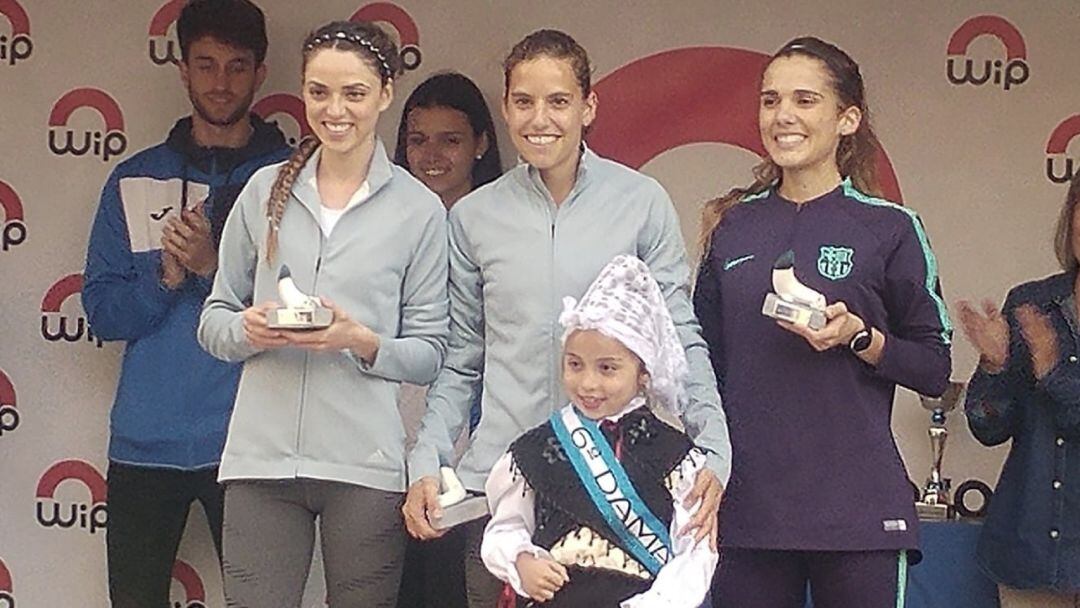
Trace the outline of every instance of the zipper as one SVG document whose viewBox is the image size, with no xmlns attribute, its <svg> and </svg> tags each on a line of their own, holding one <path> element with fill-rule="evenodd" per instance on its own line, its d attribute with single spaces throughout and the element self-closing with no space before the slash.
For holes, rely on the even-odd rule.
<svg viewBox="0 0 1080 608">
<path fill-rule="evenodd" d="M 311 353 L 305 350 L 304 355 L 301 382 L 301 401 L 298 409 L 295 446 L 295 452 L 298 460 L 294 468 L 294 476 L 299 474 L 299 459 L 301 455 L 305 406 L 308 394 L 307 383 Z M 320 226 L 316 220 L 316 229 L 318 233 L 319 246 L 310 293 L 314 295 L 317 289 L 325 245 L 325 237 Z"/>
</svg>

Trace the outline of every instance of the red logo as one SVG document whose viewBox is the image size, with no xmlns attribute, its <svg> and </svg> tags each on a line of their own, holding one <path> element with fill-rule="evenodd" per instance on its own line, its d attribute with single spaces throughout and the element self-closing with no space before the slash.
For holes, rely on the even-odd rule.
<svg viewBox="0 0 1080 608">
<path fill-rule="evenodd" d="M 20 422 L 19 414 L 16 408 L 16 404 L 17 398 L 14 386 L 9 377 L 0 369 L 0 437 L 17 429 Z"/>
<path fill-rule="evenodd" d="M 178 18 L 183 7 L 187 0 L 169 0 L 156 11 L 151 20 L 149 27 L 148 51 L 150 60 L 157 65 L 179 64 L 181 57 L 181 50 L 177 41 L 173 38 L 168 38 L 168 31 Z"/>
<path fill-rule="evenodd" d="M 1074 160 L 1066 155 L 1069 143 L 1080 133 L 1080 113 L 1070 117 L 1060 123 L 1052 132 L 1047 143 L 1046 176 L 1052 183 L 1059 184 L 1070 182 L 1074 174 Z M 1058 160 L 1062 161 L 1063 169 L 1059 174 L 1057 170 Z"/>
<path fill-rule="evenodd" d="M 421 64 L 422 56 L 419 46 L 420 41 L 418 28 L 412 17 L 403 9 L 395 4 L 388 2 L 374 2 L 361 7 L 350 17 L 349 21 L 361 21 L 382 22 L 391 26 L 398 35 L 400 42 L 400 54 L 403 66 L 407 70 L 415 70 Z"/>
<path fill-rule="evenodd" d="M 81 460 L 71 459 L 55 463 L 40 477 L 36 490 L 37 506 L 36 514 L 38 523 L 46 528 L 57 527 L 66 529 L 76 526 L 93 534 L 98 530 L 107 527 L 107 489 L 105 480 L 93 465 Z M 69 478 L 79 481 L 89 490 L 90 502 L 74 502 L 69 505 L 65 516 L 63 505 L 55 499 L 56 488 Z M 51 517 L 46 513 L 51 505 Z"/>
<path fill-rule="evenodd" d="M 65 341 L 73 343 L 84 339 L 89 342 L 96 342 L 98 347 L 102 348 L 102 341 L 94 336 L 85 315 L 79 315 L 73 319 L 61 311 L 62 304 L 70 297 L 81 292 L 83 284 L 83 276 L 80 272 L 62 277 L 49 288 L 42 300 L 41 334 L 44 339 L 51 342 Z M 58 318 L 57 328 L 55 332 L 50 329 L 52 318 Z M 69 325 L 74 325 L 74 331 L 70 330 Z"/>
<path fill-rule="evenodd" d="M 22 203 L 20 198 L 13 188 L 7 183 L 0 181 L 0 207 L 3 211 L 2 233 L 0 231 L 0 251 L 7 251 L 13 247 L 21 244 L 25 241 L 27 234 Z"/>
<path fill-rule="evenodd" d="M 982 15 L 967 20 L 954 32 L 948 43 L 946 74 L 950 83 L 957 85 L 968 83 L 977 86 L 991 82 L 1007 91 L 1026 82 L 1031 74 L 1026 60 L 1027 56 L 1026 44 L 1022 35 L 1013 24 L 1001 17 L 993 15 Z M 975 60 L 966 56 L 969 45 L 975 39 L 984 35 L 995 36 L 1005 47 L 1005 59 L 985 59 L 981 73 L 976 73 Z M 963 65 L 963 74 L 956 74 L 959 64 Z"/>
<path fill-rule="evenodd" d="M 0 560 L 0 608 L 16 608 L 15 599 L 13 593 L 13 586 L 11 574 L 3 560 Z"/>
<path fill-rule="evenodd" d="M 309 135 L 311 130 L 306 118 L 303 101 L 295 95 L 287 93 L 275 93 L 263 97 L 252 106 L 252 111 L 265 120 L 271 121 L 270 117 L 280 114 L 284 114 L 290 116 L 297 127 L 288 129 L 277 120 L 272 121 L 285 133 L 297 133 L 297 136 L 288 135 L 287 140 L 291 146 L 295 146 L 299 140 Z"/>
<path fill-rule="evenodd" d="M 197 571 L 185 561 L 177 559 L 174 564 L 172 571 L 172 579 L 178 581 L 184 592 L 184 599 L 180 601 L 173 601 L 173 608 L 205 608 L 206 604 L 205 591 L 203 582 Z"/>
<path fill-rule="evenodd" d="M 13 66 L 19 61 L 29 58 L 33 51 L 33 43 L 30 37 L 30 24 L 28 15 L 20 4 L 15 0 L 0 0 L 0 13 L 6 17 L 11 26 L 11 37 L 0 35 L 0 62 Z"/>
<path fill-rule="evenodd" d="M 116 101 L 107 93 L 99 89 L 87 87 L 74 89 L 63 95 L 53 106 L 48 120 L 49 132 L 48 143 L 50 151 L 57 155 L 71 154 L 76 157 L 90 154 L 101 157 L 104 162 L 111 157 L 121 154 L 126 150 L 127 140 L 124 131 L 124 120 L 122 112 Z M 68 120 L 72 113 L 83 107 L 88 107 L 98 111 L 104 122 L 104 131 L 83 131 L 81 146 L 76 143 L 78 137 L 72 129 L 66 128 Z M 66 137 L 66 142 L 62 147 L 57 144 L 59 137 Z"/>
<path fill-rule="evenodd" d="M 663 152 L 688 144 L 708 142 L 732 145 L 762 157 L 766 155 L 758 130 L 758 102 L 760 77 L 771 56 L 748 50 L 725 47 L 693 47 L 666 51 L 639 59 L 617 69 L 600 80 L 594 87 L 600 99 L 609 101 L 594 123 L 588 138 L 589 144 L 597 153 L 637 169 Z M 877 161 L 882 190 L 887 199 L 900 203 L 902 199 L 898 181 L 885 151 L 880 149 Z"/>
</svg>

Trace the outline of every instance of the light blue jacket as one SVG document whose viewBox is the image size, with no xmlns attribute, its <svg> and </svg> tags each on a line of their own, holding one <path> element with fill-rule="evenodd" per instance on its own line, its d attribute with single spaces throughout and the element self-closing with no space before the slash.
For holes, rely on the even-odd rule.
<svg viewBox="0 0 1080 608">
<path fill-rule="evenodd" d="M 482 385 L 482 416 L 457 470 L 466 488 L 481 492 L 490 469 L 516 437 L 545 421 L 553 411 L 568 402 L 561 386 L 561 326 L 557 323 L 564 295 L 580 298 L 605 264 L 618 254 L 632 254 L 645 261 L 663 291 L 690 363 L 687 410 L 683 418 L 689 435 L 708 453 L 709 466 L 725 484 L 730 474 L 730 447 L 727 428 L 707 350 L 689 298 L 689 274 L 678 219 L 669 196 L 656 180 L 584 150 L 575 186 L 564 202 L 557 207 L 535 169 L 523 164 L 461 199 L 449 215 L 451 330 L 446 365 L 428 394 L 428 408 L 409 460 L 411 481 L 437 473 L 438 465 L 452 460 L 454 440 L 465 426 L 473 396 Z"/>
<path fill-rule="evenodd" d="M 447 245 L 445 211 L 439 199 L 406 171 L 390 163 L 380 142 L 376 146 L 368 177 L 370 196 L 346 210 L 327 238 L 319 226 L 320 198 L 314 184 L 317 155 L 300 171 L 282 218 L 273 266 L 265 262 L 266 204 L 280 163 L 257 172 L 241 194 L 225 226 L 217 276 L 200 318 L 199 341 L 213 356 L 229 361 L 245 361 L 220 469 L 220 479 L 275 479 L 301 477 L 347 482 L 387 491 L 402 491 L 405 487 L 405 434 L 395 401 L 400 381 L 426 385 L 434 379 L 444 360 L 448 322 L 447 279 Z M 254 302 L 279 301 L 276 285 L 280 264 L 287 264 L 299 290 L 328 298 L 381 337 L 378 355 L 369 368 L 343 352 L 319 353 L 293 348 L 259 351 L 245 339 L 241 312 Z"/>
</svg>

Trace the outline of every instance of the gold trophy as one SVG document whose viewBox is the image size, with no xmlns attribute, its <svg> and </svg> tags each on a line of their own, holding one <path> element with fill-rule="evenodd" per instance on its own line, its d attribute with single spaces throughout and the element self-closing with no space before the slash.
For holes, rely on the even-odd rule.
<svg viewBox="0 0 1080 608">
<path fill-rule="evenodd" d="M 945 423 L 947 413 L 953 410 L 962 402 L 966 392 L 966 385 L 962 382 L 951 381 L 947 389 L 940 398 L 933 398 L 920 395 L 920 401 L 924 409 L 931 411 L 931 423 L 928 433 L 930 441 L 932 460 L 930 474 L 921 493 L 921 497 L 916 503 L 918 518 L 925 521 L 942 521 L 955 518 L 956 514 L 951 499 L 951 479 L 942 477 L 942 464 L 948 433 Z"/>
</svg>

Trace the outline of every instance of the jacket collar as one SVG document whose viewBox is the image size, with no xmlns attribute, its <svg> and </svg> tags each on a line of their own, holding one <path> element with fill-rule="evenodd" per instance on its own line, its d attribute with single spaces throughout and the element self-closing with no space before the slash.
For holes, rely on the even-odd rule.
<svg viewBox="0 0 1080 608">
<path fill-rule="evenodd" d="M 318 163 L 321 153 L 321 148 L 316 150 L 304 165 L 293 184 L 292 193 L 315 217 L 319 217 L 321 201 L 319 194 L 314 186 Z M 392 167 L 381 140 L 376 138 L 367 178 L 369 190 L 368 200 L 389 183 L 392 177 Z"/>
<path fill-rule="evenodd" d="M 187 164 L 206 174 L 219 173 L 227 173 L 237 166 L 251 159 L 266 155 L 286 147 L 285 139 L 277 125 L 267 122 L 252 112 L 248 117 L 252 127 L 252 133 L 247 143 L 239 148 L 213 147 L 204 147 L 197 144 L 193 137 L 192 117 L 188 116 L 176 122 L 171 130 L 165 142 L 167 147 L 182 156 Z"/>
<path fill-rule="evenodd" d="M 576 194 L 583 190 L 588 184 L 592 173 L 600 158 L 582 142 L 582 149 L 580 154 L 574 186 L 572 188 L 564 203 L 569 203 L 575 198 Z M 523 177 L 525 184 L 533 188 L 545 197 L 545 201 L 552 198 L 550 192 L 544 183 L 537 168 L 522 161 L 525 166 Z"/>
</svg>

